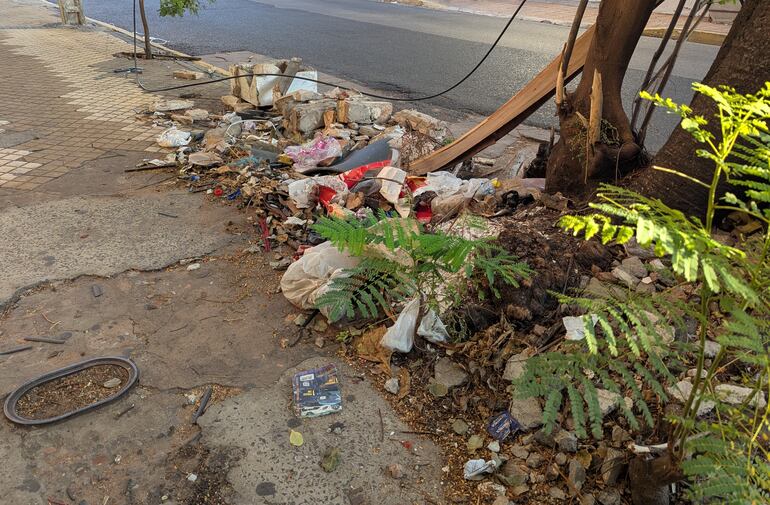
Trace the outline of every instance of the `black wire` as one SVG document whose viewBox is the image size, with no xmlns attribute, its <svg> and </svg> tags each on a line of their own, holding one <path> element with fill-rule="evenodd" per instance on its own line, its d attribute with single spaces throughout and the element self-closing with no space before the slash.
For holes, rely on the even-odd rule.
<svg viewBox="0 0 770 505">
<path fill-rule="evenodd" d="M 334 87 L 347 91 L 353 91 L 369 97 L 393 101 L 408 102 L 429 100 L 445 94 L 455 89 L 463 83 L 477 71 L 489 56 L 498 44 L 524 5 L 527 0 L 522 0 L 517 8 L 511 16 L 497 38 L 486 53 L 470 72 L 469 72 L 460 80 L 450 87 L 438 93 L 426 96 L 413 98 L 399 98 L 376 94 L 362 91 L 321 80 L 304 77 L 273 73 L 259 73 L 241 74 L 237 76 L 229 76 L 198 83 L 194 83 L 154 89 L 147 88 L 140 80 L 137 73 L 136 79 L 139 86 L 144 90 L 150 92 L 163 92 L 211 84 L 225 81 L 241 77 L 274 76 L 277 77 L 292 77 L 295 79 L 307 81 Z M 136 31 L 134 28 L 134 42 L 136 45 Z"/>
</svg>

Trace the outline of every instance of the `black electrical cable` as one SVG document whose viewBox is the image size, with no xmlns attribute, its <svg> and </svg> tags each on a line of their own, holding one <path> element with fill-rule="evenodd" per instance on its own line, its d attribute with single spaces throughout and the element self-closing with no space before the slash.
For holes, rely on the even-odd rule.
<svg viewBox="0 0 770 505">
<path fill-rule="evenodd" d="M 304 77 L 287 75 L 275 73 L 259 73 L 241 74 L 237 76 L 229 76 L 198 83 L 194 83 L 154 89 L 147 88 L 140 80 L 137 73 L 136 81 L 138 85 L 144 90 L 150 92 L 162 92 L 175 90 L 199 86 L 221 82 L 241 77 L 273 76 L 278 77 L 292 77 L 295 79 L 307 81 L 339 88 L 340 90 L 353 91 L 369 97 L 394 101 L 408 102 L 429 100 L 445 94 L 455 89 L 463 83 L 477 71 L 489 56 L 498 44 L 524 5 L 527 0 L 522 0 L 517 8 L 511 16 L 497 38 L 486 53 L 470 72 L 469 72 L 460 80 L 450 87 L 438 93 L 426 96 L 413 98 L 399 98 L 376 94 L 357 90 L 326 81 Z M 136 31 L 134 28 L 134 44 L 136 44 Z"/>
</svg>

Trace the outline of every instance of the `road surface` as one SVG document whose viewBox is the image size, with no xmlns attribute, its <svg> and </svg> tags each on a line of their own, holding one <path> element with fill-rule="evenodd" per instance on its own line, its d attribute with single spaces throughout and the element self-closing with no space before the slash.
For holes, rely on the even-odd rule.
<svg viewBox="0 0 770 505">
<path fill-rule="evenodd" d="M 168 40 L 170 47 L 192 54 L 205 54 L 230 51 L 248 51 L 280 58 L 296 56 L 323 72 L 399 96 L 420 96 L 433 94 L 454 84 L 474 66 L 487 50 L 507 21 L 503 18 L 434 10 L 363 0 L 219 0 L 204 7 L 199 14 L 180 18 L 160 18 L 157 13 L 159 0 L 145 0 L 152 35 Z M 464 84 L 446 95 L 429 101 L 432 105 L 485 115 L 494 111 L 538 72 L 559 52 L 567 36 L 568 27 L 529 21 L 515 21 L 485 64 Z M 684 47 L 665 94 L 677 101 L 688 102 L 692 95 L 690 84 L 705 75 L 718 49 L 713 46 L 687 43 Z M 124 0 L 85 0 L 85 9 L 88 16 L 132 30 L 132 2 Z M 631 63 L 624 88 L 625 102 L 631 104 L 659 39 L 643 37 Z M 675 125 L 674 119 L 659 112 L 648 134 L 648 147 L 654 151 L 660 146 Z M 552 106 L 547 105 L 531 117 L 527 124 L 548 128 L 555 123 Z M 141 24 L 137 17 L 137 31 L 141 33 Z"/>
</svg>

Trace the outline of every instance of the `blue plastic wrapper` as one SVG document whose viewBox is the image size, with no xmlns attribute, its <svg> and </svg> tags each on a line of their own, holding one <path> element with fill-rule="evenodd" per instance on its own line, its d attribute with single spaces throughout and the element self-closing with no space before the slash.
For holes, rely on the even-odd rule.
<svg viewBox="0 0 770 505">
<path fill-rule="evenodd" d="M 495 416 L 490 419 L 487 429 L 489 434 L 494 438 L 500 442 L 512 434 L 522 429 L 522 427 L 516 419 L 506 410 Z"/>
</svg>

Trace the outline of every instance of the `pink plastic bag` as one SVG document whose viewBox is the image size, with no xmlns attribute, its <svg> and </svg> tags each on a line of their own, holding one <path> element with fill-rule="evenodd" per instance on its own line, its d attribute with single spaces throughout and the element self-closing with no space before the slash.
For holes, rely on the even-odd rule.
<svg viewBox="0 0 770 505">
<path fill-rule="evenodd" d="M 317 135 L 314 139 L 299 146 L 290 146 L 285 149 L 285 154 L 291 158 L 294 162 L 294 169 L 301 173 L 305 170 L 317 167 L 321 162 L 339 157 L 342 153 L 342 149 L 336 138 L 332 137 L 325 137 L 322 135 Z"/>
</svg>

